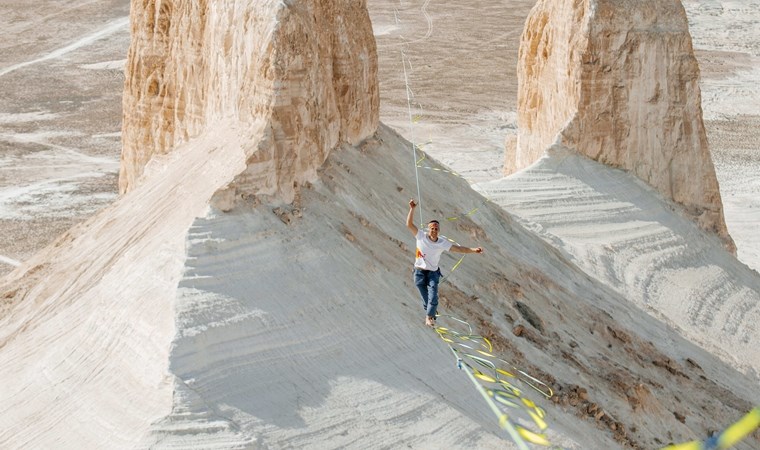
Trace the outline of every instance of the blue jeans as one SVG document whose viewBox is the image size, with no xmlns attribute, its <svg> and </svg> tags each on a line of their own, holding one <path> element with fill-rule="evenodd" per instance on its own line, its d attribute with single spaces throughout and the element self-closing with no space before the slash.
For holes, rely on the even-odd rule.
<svg viewBox="0 0 760 450">
<path fill-rule="evenodd" d="M 414 282 L 420 293 L 422 300 L 423 308 L 426 312 L 427 316 L 435 317 L 438 304 L 438 287 L 441 274 L 440 269 L 433 271 L 429 271 L 417 268 L 414 268 Z"/>
</svg>

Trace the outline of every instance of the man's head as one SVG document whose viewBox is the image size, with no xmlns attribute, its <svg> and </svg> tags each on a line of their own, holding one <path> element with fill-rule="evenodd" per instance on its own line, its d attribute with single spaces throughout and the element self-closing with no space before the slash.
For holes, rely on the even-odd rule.
<svg viewBox="0 0 760 450">
<path fill-rule="evenodd" d="M 428 224 L 427 229 L 428 227 L 428 234 L 433 240 L 437 239 L 440 228 L 439 222 L 436 220 L 431 220 Z"/>
</svg>

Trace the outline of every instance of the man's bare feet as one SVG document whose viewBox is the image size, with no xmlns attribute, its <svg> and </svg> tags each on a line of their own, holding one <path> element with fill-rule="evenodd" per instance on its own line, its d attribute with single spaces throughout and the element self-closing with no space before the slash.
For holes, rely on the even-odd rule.
<svg viewBox="0 0 760 450">
<path fill-rule="evenodd" d="M 426 322 L 425 320 L 426 325 L 433 327 L 435 327 L 436 321 L 435 323 L 435 318 L 430 316 L 426 316 Z"/>
</svg>

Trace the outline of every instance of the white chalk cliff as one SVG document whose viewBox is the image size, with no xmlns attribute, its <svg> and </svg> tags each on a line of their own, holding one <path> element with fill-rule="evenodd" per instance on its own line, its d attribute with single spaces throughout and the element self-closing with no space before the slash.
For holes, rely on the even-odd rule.
<svg viewBox="0 0 760 450">
<path fill-rule="evenodd" d="M 363 1 L 203 2 L 153 0 L 132 2 L 132 45 L 126 82 L 122 195 L 114 204 L 77 226 L 0 281 L 0 448 L 160 448 L 515 448 L 441 339 L 422 323 L 423 314 L 410 275 L 414 241 L 404 225 L 407 202 L 416 185 L 407 141 L 378 122 L 377 86 L 373 38 Z M 462 218 L 445 224 L 446 235 L 460 242 L 484 245 L 486 254 L 469 256 L 442 287 L 441 311 L 466 319 L 490 337 L 509 370 L 524 370 L 548 383 L 557 394 L 550 400 L 532 397 L 547 411 L 548 438 L 566 448 L 656 448 L 666 440 L 685 441 L 702 436 L 715 427 L 715 416 L 737 417 L 760 399 L 754 383 L 589 275 L 493 203 L 487 203 L 460 178 L 432 175 L 425 183 L 425 214 Z M 442 261 L 446 271 L 457 260 L 447 254 Z"/>
<path fill-rule="evenodd" d="M 379 114 L 379 100 L 375 43 L 364 1 L 285 2 L 272 0 L 255 2 L 163 1 L 132 1 L 132 40 L 127 65 L 124 99 L 123 146 L 119 191 L 125 192 L 136 187 L 146 164 L 155 156 L 174 151 L 178 145 L 216 127 L 219 121 L 240 123 L 242 127 L 265 120 L 262 138 L 246 146 L 247 170 L 237 178 L 234 188 L 238 194 L 272 194 L 291 202 L 294 194 L 294 186 L 315 178 L 315 173 L 332 149 L 341 143 L 356 144 L 376 131 Z"/>
<path fill-rule="evenodd" d="M 718 234 L 729 251 L 736 252 L 726 228 L 719 188 L 708 146 L 702 115 L 698 64 L 693 51 L 686 15 L 680 0 L 589 0 L 575 1 L 539 0 L 527 20 L 520 45 L 518 71 L 518 137 L 516 146 L 508 146 L 505 165 L 507 174 L 522 169 L 539 159 L 550 146 L 556 142 L 602 163 L 629 171 L 656 189 L 666 198 L 675 202 L 704 229 Z"/>
</svg>

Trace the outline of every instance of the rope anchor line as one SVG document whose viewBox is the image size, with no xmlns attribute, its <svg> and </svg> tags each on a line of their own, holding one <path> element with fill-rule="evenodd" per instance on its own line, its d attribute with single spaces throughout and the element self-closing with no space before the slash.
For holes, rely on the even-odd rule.
<svg viewBox="0 0 760 450">
<path fill-rule="evenodd" d="M 469 333 L 463 334 L 450 329 L 439 327 L 435 328 L 440 338 L 448 343 L 449 347 L 457 359 L 457 367 L 465 371 L 468 376 L 497 417 L 499 426 L 507 432 L 520 450 L 529 450 L 528 442 L 544 446 L 550 446 L 549 440 L 543 432 L 549 427 L 544 419 L 545 411 L 523 395 L 521 390 L 512 384 L 509 379 L 519 380 L 549 398 L 553 393 L 549 386 L 520 370 L 515 369 L 517 373 L 527 376 L 532 382 L 526 382 L 508 371 L 498 368 L 496 364 L 485 358 L 456 349 L 453 345 L 471 349 L 470 343 L 477 342 L 488 350 L 475 349 L 478 354 L 492 358 L 493 347 L 487 339 L 473 334 L 469 324 L 451 316 L 446 316 L 468 326 Z M 407 65 L 411 68 L 411 64 L 402 47 L 401 53 L 408 108 L 410 136 L 415 172 L 420 221 L 421 227 L 424 222 L 423 218 L 419 171 L 420 168 L 448 174 L 462 178 L 457 172 L 430 166 L 421 166 L 422 161 L 426 158 L 425 153 L 418 161 L 417 150 L 431 142 L 416 146 L 414 134 L 414 124 L 421 120 L 421 115 L 413 116 L 411 107 L 413 94 L 409 84 Z M 501 408 L 511 408 L 517 413 L 521 412 L 524 420 L 531 422 L 538 428 L 534 431 L 512 421 L 507 413 Z M 464 254 L 452 268 L 450 273 L 457 269 L 464 259 Z M 464 217 L 474 214 L 481 205 L 465 213 Z M 475 368 L 473 364 L 479 364 L 486 371 Z M 543 385 L 547 390 L 542 390 L 537 384 Z M 459 216 L 446 219 L 458 220 Z M 442 277 L 441 283 L 448 278 Z M 505 360 L 497 359 L 504 364 Z M 465 357 L 474 363 L 469 363 Z"/>
<path fill-rule="evenodd" d="M 411 66 L 411 62 L 406 55 L 403 48 L 401 50 L 402 62 L 407 98 L 408 113 L 410 125 L 409 124 L 410 139 L 414 161 L 415 161 L 415 175 L 417 191 L 417 196 L 419 209 L 420 223 L 423 224 L 423 211 L 418 167 L 416 162 L 417 160 L 417 147 L 415 143 L 412 111 L 411 106 L 411 99 L 413 95 L 409 84 L 407 70 L 407 62 Z"/>
</svg>

